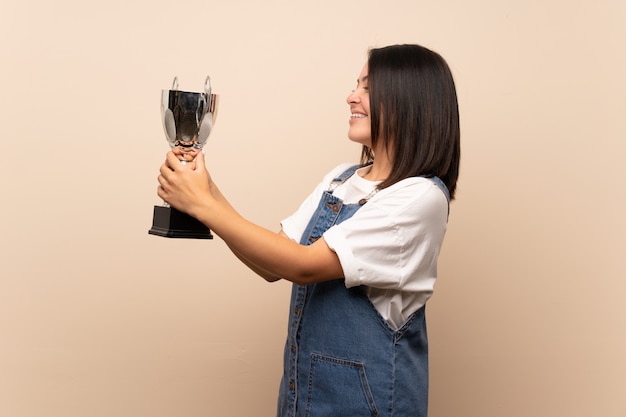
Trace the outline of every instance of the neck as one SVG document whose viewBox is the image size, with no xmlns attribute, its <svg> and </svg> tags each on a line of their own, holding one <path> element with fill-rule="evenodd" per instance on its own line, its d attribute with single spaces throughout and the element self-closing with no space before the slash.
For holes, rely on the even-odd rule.
<svg viewBox="0 0 626 417">
<path fill-rule="evenodd" d="M 369 170 L 362 178 L 372 181 L 382 181 L 388 178 L 391 172 L 391 164 L 385 159 L 381 160 L 375 159 Z"/>
</svg>

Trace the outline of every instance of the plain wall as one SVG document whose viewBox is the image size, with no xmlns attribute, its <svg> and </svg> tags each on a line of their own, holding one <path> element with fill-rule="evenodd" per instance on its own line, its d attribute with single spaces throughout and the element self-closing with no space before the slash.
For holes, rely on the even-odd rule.
<svg viewBox="0 0 626 417">
<path fill-rule="evenodd" d="M 56 0 L 0 0 L 0 125 L 3 150 L 0 154 L 0 266 L 0 417 L 140 417 L 193 416 L 265 417 L 274 416 L 290 288 L 287 282 L 267 284 L 240 265 L 218 237 L 212 241 L 174 240 L 148 235 L 156 193 L 158 169 L 168 149 L 160 121 L 159 97 L 177 75 L 182 89 L 200 90 L 208 74 L 221 101 L 216 126 L 205 149 L 211 173 L 231 202 L 245 217 L 275 231 L 328 170 L 340 162 L 357 160 L 361 149 L 347 140 L 348 108 L 344 99 L 353 87 L 369 48 L 396 43 L 420 43 L 443 54 L 456 77 L 462 120 L 462 171 L 440 263 L 439 280 L 428 310 L 431 357 L 431 417 L 624 417 L 626 413 L 626 253 L 625 141 L 626 7 L 623 0 L 473 1 L 268 1 Z"/>
</svg>

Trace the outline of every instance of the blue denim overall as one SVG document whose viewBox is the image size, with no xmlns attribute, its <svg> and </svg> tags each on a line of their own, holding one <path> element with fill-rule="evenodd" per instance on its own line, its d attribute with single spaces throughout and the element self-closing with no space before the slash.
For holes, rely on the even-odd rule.
<svg viewBox="0 0 626 417">
<path fill-rule="evenodd" d="M 424 307 L 415 312 L 400 329 L 394 330 L 386 323 L 360 287 L 346 289 L 343 278 L 304 286 L 294 284 L 292 289 L 287 340 L 284 353 L 284 372 L 280 386 L 277 417 L 425 417 L 427 413 L 428 389 L 428 350 Z M 354 173 L 358 167 L 353 167 L 334 180 L 330 190 L 325 192 L 301 239 L 301 244 L 309 245 L 322 236 L 327 229 L 348 219 L 360 208 L 361 204 L 346 204 L 332 194 L 332 190 Z M 432 177 L 435 182 L 450 199 L 447 190 L 439 178 Z"/>
</svg>

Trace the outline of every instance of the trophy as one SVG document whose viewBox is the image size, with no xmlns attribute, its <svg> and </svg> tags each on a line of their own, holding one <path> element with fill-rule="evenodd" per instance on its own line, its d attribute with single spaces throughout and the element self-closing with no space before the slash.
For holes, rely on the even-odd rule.
<svg viewBox="0 0 626 417">
<path fill-rule="evenodd" d="M 182 91 L 178 90 L 178 80 L 175 76 L 171 90 L 162 90 L 161 111 L 163 124 L 167 140 L 170 146 L 184 164 L 189 161 L 193 161 L 196 155 L 201 151 L 209 136 L 216 118 L 218 105 L 218 96 L 211 93 L 211 86 L 210 77 L 205 78 L 204 93 Z M 174 208 L 166 203 L 162 206 L 154 206 L 153 223 L 148 233 L 159 236 L 175 238 L 213 239 L 213 237 L 208 227 L 193 217 Z"/>
</svg>

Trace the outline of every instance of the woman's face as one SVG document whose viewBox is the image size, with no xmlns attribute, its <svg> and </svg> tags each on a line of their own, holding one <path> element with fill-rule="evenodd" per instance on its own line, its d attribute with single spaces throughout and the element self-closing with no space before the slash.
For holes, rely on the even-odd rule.
<svg viewBox="0 0 626 417">
<path fill-rule="evenodd" d="M 368 67 L 366 62 L 358 78 L 356 89 L 351 92 L 347 98 L 347 102 L 350 107 L 351 114 L 349 122 L 349 127 L 348 136 L 350 140 L 361 144 L 370 147 L 372 142 L 371 135 L 370 107 L 368 85 Z"/>
</svg>

